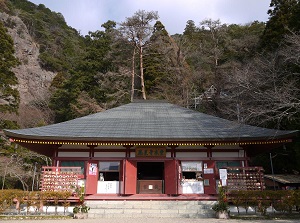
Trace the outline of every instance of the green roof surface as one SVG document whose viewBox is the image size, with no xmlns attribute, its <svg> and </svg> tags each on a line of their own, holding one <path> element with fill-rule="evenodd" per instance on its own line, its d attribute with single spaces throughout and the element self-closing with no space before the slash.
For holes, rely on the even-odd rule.
<svg viewBox="0 0 300 223">
<path fill-rule="evenodd" d="M 167 141 L 212 141 L 216 142 L 221 141 L 238 141 L 261 140 L 268 140 L 286 138 L 296 135 L 297 131 L 282 131 L 245 125 L 209 115 L 168 103 L 160 101 L 137 101 L 101 112 L 72 120 L 56 124 L 41 127 L 16 130 L 4 130 L 5 134 L 12 138 L 16 138 L 44 140 L 59 140 L 102 141 Z"/>
</svg>

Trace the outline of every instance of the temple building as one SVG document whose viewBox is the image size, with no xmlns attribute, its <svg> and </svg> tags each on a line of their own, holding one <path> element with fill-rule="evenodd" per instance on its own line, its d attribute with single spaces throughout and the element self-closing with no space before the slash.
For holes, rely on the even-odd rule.
<svg viewBox="0 0 300 223">
<path fill-rule="evenodd" d="M 51 171 L 66 170 L 77 173 L 79 183 L 85 186 L 86 194 L 98 199 L 109 196 L 127 198 L 140 196 L 183 197 L 187 199 L 208 200 L 217 193 L 218 184 L 236 184 L 231 174 L 237 171 L 247 172 L 246 176 L 252 172 L 261 173 L 261 168 L 249 167 L 249 161 L 252 156 L 281 146 L 292 141 L 298 131 L 283 131 L 256 127 L 222 119 L 162 101 L 137 101 L 91 115 L 60 123 L 41 127 L 16 130 L 4 130 L 4 133 L 18 144 L 38 153 L 51 157 L 53 166 Z M 251 178 L 252 185 L 237 183 L 247 189 L 263 189 L 262 176 L 257 174 L 257 178 Z M 62 188 L 67 182 L 63 175 L 61 180 L 56 182 L 56 188 Z M 57 185 L 60 181 L 62 185 Z"/>
</svg>

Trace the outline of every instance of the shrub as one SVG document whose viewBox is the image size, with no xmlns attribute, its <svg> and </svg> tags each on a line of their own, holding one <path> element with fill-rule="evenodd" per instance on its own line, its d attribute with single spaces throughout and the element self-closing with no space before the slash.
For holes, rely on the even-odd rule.
<svg viewBox="0 0 300 223">
<path fill-rule="evenodd" d="M 43 205 L 46 204 L 49 206 L 50 204 L 54 204 L 56 208 L 56 210 L 58 205 L 61 201 L 65 208 L 69 206 L 71 202 L 68 202 L 68 198 L 70 197 L 72 193 L 68 191 L 56 191 L 58 192 L 50 191 L 26 191 L 10 189 L 8 190 L 1 190 L 0 195 L 0 213 L 5 211 L 13 205 L 15 204 L 17 210 L 19 214 L 20 212 L 20 205 L 22 204 L 26 204 L 28 208 L 26 213 L 28 214 L 29 212 L 29 207 L 31 206 L 35 206 L 36 208 L 36 212 L 40 210 Z M 47 213 L 47 206 L 46 208 L 46 215 Z"/>
<path fill-rule="evenodd" d="M 239 207 L 241 206 L 246 209 L 246 214 L 249 207 L 252 207 L 260 212 L 265 215 L 268 207 L 273 206 L 275 210 L 284 213 L 291 213 L 294 207 L 300 206 L 300 190 L 283 190 L 275 191 L 265 190 L 263 191 L 232 191 L 229 195 L 230 200 L 233 204 L 237 206 L 239 214 Z"/>
<path fill-rule="evenodd" d="M 212 209 L 216 212 L 228 212 L 229 208 L 229 207 L 226 194 L 225 189 L 225 187 L 222 187 L 220 184 L 219 186 L 218 195 L 218 199 L 217 203 L 215 203 L 212 207 Z"/>
</svg>

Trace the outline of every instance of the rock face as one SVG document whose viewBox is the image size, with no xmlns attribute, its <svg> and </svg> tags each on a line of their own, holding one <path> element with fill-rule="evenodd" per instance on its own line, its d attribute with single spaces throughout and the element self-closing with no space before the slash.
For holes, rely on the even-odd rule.
<svg viewBox="0 0 300 223">
<path fill-rule="evenodd" d="M 35 43 L 33 39 L 30 35 L 28 29 L 20 18 L 15 16 L 11 16 L 5 13 L 0 13 L 0 20 L 5 24 L 9 23 L 13 25 L 7 27 L 9 35 L 11 36 L 14 42 L 15 50 L 15 55 L 19 60 L 22 64 L 12 69 L 18 79 L 19 84 L 18 84 L 17 88 L 20 94 L 21 104 L 27 104 L 32 101 L 37 100 L 43 100 L 48 97 L 49 87 L 56 73 L 50 72 L 42 69 L 39 63 L 39 46 Z"/>
</svg>

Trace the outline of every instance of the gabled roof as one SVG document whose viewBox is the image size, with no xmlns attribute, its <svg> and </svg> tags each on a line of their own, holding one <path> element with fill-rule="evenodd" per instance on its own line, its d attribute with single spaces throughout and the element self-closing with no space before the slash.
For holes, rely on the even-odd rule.
<svg viewBox="0 0 300 223">
<path fill-rule="evenodd" d="M 232 141 L 237 142 L 254 140 L 259 141 L 264 141 L 276 139 L 285 139 L 296 135 L 297 131 L 283 131 L 263 128 L 246 125 L 212 116 L 172 104 L 160 101 L 137 101 L 105 111 L 68 121 L 56 124 L 41 127 L 16 130 L 4 130 L 5 134 L 9 137 L 13 138 L 39 140 L 48 140 L 91 141 L 95 142 L 104 141 L 111 141 L 115 142 L 122 141 L 130 142 L 135 141 L 162 141 L 211 142 Z"/>
</svg>

